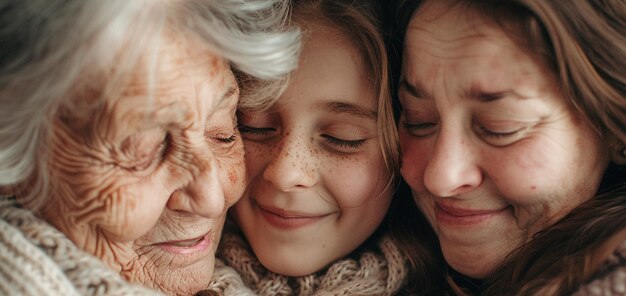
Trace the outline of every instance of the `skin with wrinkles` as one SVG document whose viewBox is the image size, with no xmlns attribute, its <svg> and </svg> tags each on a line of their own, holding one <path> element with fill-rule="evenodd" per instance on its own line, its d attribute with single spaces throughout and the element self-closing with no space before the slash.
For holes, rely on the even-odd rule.
<svg viewBox="0 0 626 296">
<path fill-rule="evenodd" d="M 43 216 L 66 234 L 81 248 L 95 255 L 129 280 L 173 294 L 192 294 L 206 286 L 213 272 L 215 250 L 218 244 L 227 209 L 239 198 L 245 188 L 245 171 L 243 147 L 236 128 L 235 112 L 238 99 L 237 85 L 228 63 L 217 57 L 191 37 L 165 35 L 155 52 L 142 53 L 143 60 L 118 96 L 109 98 L 91 112 L 87 121 L 81 122 L 64 113 L 56 118 L 50 148 L 52 152 L 50 164 L 53 187 L 50 206 L 43 212 Z M 189 247 L 208 233 L 209 248 L 200 249 Z M 154 81 L 148 78 L 149 59 L 155 56 L 157 60 Z M 181 241 L 177 252 L 170 251 L 177 241 Z M 78 93 L 97 95 L 97 91 Z M 79 97 L 75 100 L 94 100 Z"/>
<path fill-rule="evenodd" d="M 304 45 L 299 67 L 286 91 L 269 111 L 258 112 L 248 111 L 242 113 L 239 120 L 245 144 L 247 169 L 250 184 L 241 200 L 233 208 L 232 214 L 262 264 L 273 272 L 290 276 L 302 276 L 316 272 L 334 261 L 347 255 L 364 242 L 376 229 L 383 219 L 391 202 L 391 190 L 384 190 L 391 176 L 384 164 L 377 126 L 377 99 L 373 85 L 368 81 L 353 43 L 334 27 L 318 24 L 310 26 L 311 33 Z M 267 217 L 277 219 L 280 214 L 283 221 L 296 221 L 303 216 L 319 216 L 315 222 L 295 228 L 283 228 L 273 225 Z"/>
<path fill-rule="evenodd" d="M 399 95 L 403 110 L 400 121 L 400 137 L 403 154 L 402 174 L 412 189 L 414 198 L 436 232 L 446 261 L 456 270 L 470 277 L 482 278 L 490 274 L 515 249 L 529 240 L 533 235 L 561 218 L 574 207 L 593 197 L 599 186 L 600 180 L 610 161 L 607 143 L 587 120 L 573 109 L 559 90 L 553 76 L 540 59 L 530 54 L 509 38 L 501 28 L 470 10 L 437 1 L 428 1 L 413 17 L 407 30 L 401 85 Z"/>
</svg>

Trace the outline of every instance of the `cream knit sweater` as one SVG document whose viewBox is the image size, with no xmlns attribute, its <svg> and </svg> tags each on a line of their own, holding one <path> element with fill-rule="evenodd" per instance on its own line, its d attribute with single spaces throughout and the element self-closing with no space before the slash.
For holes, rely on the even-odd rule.
<svg viewBox="0 0 626 296">
<path fill-rule="evenodd" d="M 99 259 L 80 250 L 62 233 L 43 220 L 33 215 L 30 211 L 20 208 L 3 199 L 0 211 L 0 295 L 62 295 L 66 296 L 77 295 L 162 295 L 158 292 L 126 282 L 119 274 L 105 266 Z"/>
<path fill-rule="evenodd" d="M 162 295 L 160 292 L 126 282 L 118 273 L 104 265 L 99 259 L 79 249 L 65 235 L 43 220 L 37 217 L 30 212 L 17 206 L 3 196 L 0 200 L 0 295 L 60 295 L 64 296 L 85 295 Z M 220 261 L 216 259 L 215 273 L 220 275 L 221 281 L 212 281 L 204 293 L 211 295 L 220 295 L 224 294 L 237 295 L 241 293 L 248 295 L 253 294 L 245 288 L 238 274 Z"/>
</svg>

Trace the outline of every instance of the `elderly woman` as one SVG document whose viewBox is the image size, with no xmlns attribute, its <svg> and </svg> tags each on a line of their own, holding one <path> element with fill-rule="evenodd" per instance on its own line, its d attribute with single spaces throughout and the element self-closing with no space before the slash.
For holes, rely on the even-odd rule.
<svg viewBox="0 0 626 296">
<path fill-rule="evenodd" d="M 190 294 L 207 287 L 213 273 L 214 253 L 219 241 L 226 211 L 241 195 L 246 185 L 242 143 L 239 136 L 235 114 L 240 92 L 231 66 L 239 70 L 244 104 L 259 105 L 282 89 L 280 78 L 296 66 L 299 46 L 299 32 L 281 32 L 288 6 L 279 0 L 221 1 L 184 0 L 176 1 L 88 1 L 14 0 L 0 3 L 0 189 L 4 196 L 0 211 L 0 294 L 59 295 L 120 295 L 130 293 L 156 293 L 129 281 L 170 294 Z"/>
<path fill-rule="evenodd" d="M 403 155 L 402 175 L 410 186 L 416 203 L 435 231 L 444 258 L 448 265 L 448 275 L 457 293 L 478 293 L 486 295 L 562 295 L 567 294 L 624 295 L 626 290 L 626 111 L 626 6 L 621 1 L 563 1 L 521 0 L 509 1 L 427 0 L 422 2 L 406 1 L 398 10 L 405 29 L 402 75 L 398 95 L 402 108 L 399 131 Z"/>
</svg>

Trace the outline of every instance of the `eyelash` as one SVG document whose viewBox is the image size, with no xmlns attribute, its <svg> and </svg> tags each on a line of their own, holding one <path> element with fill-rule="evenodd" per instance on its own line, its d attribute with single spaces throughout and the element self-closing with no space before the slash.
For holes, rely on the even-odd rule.
<svg viewBox="0 0 626 296">
<path fill-rule="evenodd" d="M 436 124 L 432 123 L 411 123 L 404 120 L 401 124 L 404 129 L 410 132 L 415 131 L 421 131 L 426 130 L 432 128 L 436 126 Z M 416 137 L 426 137 L 430 135 L 431 133 L 423 135 L 413 135 Z"/>
<path fill-rule="evenodd" d="M 483 126 L 475 122 L 474 127 L 475 131 L 481 136 L 485 138 L 495 139 L 493 140 L 506 139 L 512 137 L 518 134 L 522 129 L 516 130 L 515 131 L 500 133 L 502 132 L 494 132 L 487 129 Z M 427 130 L 428 129 L 436 126 L 436 124 L 430 123 L 411 123 L 404 121 L 401 123 L 403 128 L 410 132 L 413 131 Z M 422 135 L 413 135 L 418 138 L 430 136 L 432 134 L 430 133 Z"/>
<path fill-rule="evenodd" d="M 223 143 L 231 143 L 237 140 L 237 136 L 238 135 L 234 134 L 229 137 L 225 138 L 217 137 L 215 139 Z"/>
<path fill-rule="evenodd" d="M 497 132 L 493 132 L 489 130 L 482 126 L 477 126 L 476 128 L 477 130 L 482 136 L 492 138 L 504 138 L 513 136 L 517 134 L 520 130 L 518 130 L 510 132 L 501 133 Z"/>
<path fill-rule="evenodd" d="M 266 135 L 267 133 L 275 131 L 277 129 L 271 128 L 259 128 L 251 127 L 243 125 L 239 125 L 238 128 L 239 132 L 243 134 L 258 135 Z"/>
<path fill-rule="evenodd" d="M 321 136 L 327 140 L 330 144 L 340 147 L 344 148 L 357 149 L 361 147 L 365 144 L 366 139 L 358 140 L 346 140 L 340 139 L 327 135 L 323 135 Z"/>
<path fill-rule="evenodd" d="M 365 139 L 361 140 L 345 140 L 330 136 L 331 135 L 322 135 L 323 138 L 330 144 L 341 148 L 356 149 L 360 148 L 364 145 L 366 141 Z M 240 133 L 244 134 L 253 135 L 257 135 L 262 136 L 277 130 L 273 128 L 258 128 L 241 125 L 238 128 Z"/>
</svg>

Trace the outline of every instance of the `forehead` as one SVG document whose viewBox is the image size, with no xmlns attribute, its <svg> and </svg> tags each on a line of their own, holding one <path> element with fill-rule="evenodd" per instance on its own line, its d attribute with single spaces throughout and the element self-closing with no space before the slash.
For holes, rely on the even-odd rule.
<svg viewBox="0 0 626 296">
<path fill-rule="evenodd" d="M 431 54 L 442 54 L 434 56 L 443 58 L 470 57 L 477 55 L 488 55 L 506 50 L 508 52 L 520 52 L 521 50 L 498 25 L 491 20 L 477 12 L 473 9 L 459 4 L 453 5 L 444 2 L 434 1 L 428 1 L 412 16 L 407 32 L 407 52 L 418 50 L 435 51 Z"/>
<path fill-rule="evenodd" d="M 428 1 L 412 18 L 407 31 L 404 55 L 403 75 L 411 82 L 419 82 L 414 80 L 431 80 L 442 75 L 470 84 L 463 87 L 485 89 L 504 87 L 506 84 L 523 85 L 541 80 L 552 80 L 549 68 L 527 50 L 521 47 L 510 38 L 509 34 L 499 25 L 468 7 L 460 5 L 451 5 L 436 1 Z"/>
<path fill-rule="evenodd" d="M 132 74 L 127 88 L 127 92 L 134 90 L 149 89 L 159 95 L 166 95 L 179 92 L 181 88 L 187 88 L 190 84 L 198 86 L 210 85 L 219 88 L 224 88 L 232 83 L 232 73 L 227 62 L 210 51 L 205 44 L 192 37 L 176 36 L 176 37 L 166 35 L 156 44 L 156 48 L 142 54 L 139 65 Z M 194 88 L 195 92 L 202 89 Z"/>
<path fill-rule="evenodd" d="M 373 95 L 373 86 L 362 64 L 362 57 L 360 52 L 352 41 L 340 30 L 335 25 L 323 23 L 325 24 L 310 24 L 307 28 L 308 36 L 304 42 L 298 68 L 295 72 L 287 90 L 281 98 L 280 103 L 288 102 L 293 98 L 300 101 L 307 99 L 307 101 L 323 99 L 341 100 L 361 104 L 371 104 L 375 102 Z"/>
<path fill-rule="evenodd" d="M 202 42 L 190 37 L 165 35 L 153 48 L 146 52 L 142 53 L 138 66 L 128 78 L 128 83 L 117 100 L 108 105 L 114 110 L 114 117 L 116 113 L 131 114 L 150 114 L 161 110 L 165 107 L 170 106 L 175 110 L 197 111 L 204 110 L 210 111 L 215 110 L 236 104 L 236 100 L 224 100 L 225 96 L 236 87 L 236 82 L 228 64 L 224 59 L 212 53 Z"/>
</svg>

